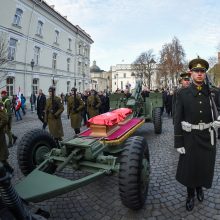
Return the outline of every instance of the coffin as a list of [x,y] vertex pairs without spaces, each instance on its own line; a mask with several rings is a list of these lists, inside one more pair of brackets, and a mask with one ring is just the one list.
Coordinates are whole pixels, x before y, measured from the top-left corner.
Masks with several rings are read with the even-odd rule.
[[90,136],[99,137],[106,137],[108,136],[118,129],[120,129],[119,128],[118,124],[119,120],[118,114],[110,112],[105,113],[100,115],[98,115],[88,120],[90,129],[91,129],[91,133]]
[[126,123],[130,120],[131,120],[132,116],[131,118],[132,114],[132,110],[128,108],[121,108],[117,109],[111,112],[118,114],[118,118],[120,118],[119,122],[117,123],[120,125],[122,125]]

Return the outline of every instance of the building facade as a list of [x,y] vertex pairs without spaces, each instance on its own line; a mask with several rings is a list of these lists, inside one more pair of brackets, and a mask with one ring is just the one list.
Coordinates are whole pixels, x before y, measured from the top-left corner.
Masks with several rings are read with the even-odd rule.
[[[131,90],[134,89],[137,77],[135,71],[132,66],[131,64],[117,64],[116,66],[112,66],[111,68],[112,80],[112,92],[114,92],[119,89],[119,90],[123,90],[127,89]],[[157,74],[156,68],[152,70],[151,83],[151,89],[155,89],[159,87],[158,86],[156,82],[156,72]]]
[[29,97],[32,92],[37,93],[40,88],[47,94],[48,87],[54,83],[57,94],[69,92],[73,86],[77,87],[78,91],[83,91],[90,87],[91,78],[90,75],[90,48],[93,41],[87,33],[77,25],[75,26],[67,20],[67,17],[63,16],[56,11],[53,6],[48,5],[44,0],[9,0],[11,1],[0,0],[1,7],[0,10],[0,37],[5,41],[7,46],[6,51],[6,62],[0,66],[0,89],[7,89],[10,96],[17,93],[20,89],[20,92]]

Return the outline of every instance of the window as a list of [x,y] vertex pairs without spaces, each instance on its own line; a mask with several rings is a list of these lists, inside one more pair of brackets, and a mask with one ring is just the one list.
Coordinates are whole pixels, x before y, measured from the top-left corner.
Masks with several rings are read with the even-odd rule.
[[8,95],[9,96],[13,96],[14,92],[14,78],[10,77],[9,76],[6,80],[6,87]]
[[69,45],[68,44],[68,49],[71,50],[72,42],[72,41],[69,37],[68,41]]
[[81,62],[78,62],[78,73],[80,76],[81,70]]
[[80,45],[79,44],[78,50],[78,54],[81,54],[81,50],[82,46]]
[[69,73],[70,69],[70,58],[68,58],[67,61],[67,70]]
[[34,52],[34,59],[35,65],[39,65],[40,49],[40,48],[36,46],[35,45]]
[[36,34],[40,36],[42,36],[43,32],[43,22],[39,20],[37,26],[37,33]]
[[121,89],[123,89],[123,81],[121,81]]
[[59,31],[57,30],[55,30],[55,43],[58,44],[59,36]]
[[55,53],[53,53],[52,62],[52,69],[56,69],[57,67],[57,54]]
[[34,94],[37,94],[38,93],[39,81],[38,79],[33,79],[32,84],[32,90]]
[[124,78],[126,78],[126,73],[124,73]]
[[21,22],[21,19],[23,12],[20,8],[17,8],[14,16],[13,23],[14,25],[19,26],[20,26]]
[[12,61],[13,60],[15,60],[16,49],[17,41],[16,39],[10,38],[9,42],[8,53],[8,59]]
[[71,83],[70,81],[67,81],[67,93],[71,92],[70,91]]

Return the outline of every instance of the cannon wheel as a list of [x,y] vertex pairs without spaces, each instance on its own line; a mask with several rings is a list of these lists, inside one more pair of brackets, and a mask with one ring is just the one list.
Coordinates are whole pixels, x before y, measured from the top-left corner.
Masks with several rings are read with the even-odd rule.
[[[43,162],[44,161],[44,157],[46,153],[50,152],[51,149],[56,147],[56,143],[51,135],[47,132],[43,130],[39,129],[35,129],[26,133],[22,138],[18,146],[17,154],[19,166],[21,170],[24,175],[27,175],[36,168],[36,166]],[[55,166],[54,168],[53,164],[49,163],[48,167],[46,167],[44,171],[49,173],[53,173],[55,170]]]
[[141,209],[144,204],[148,191],[149,179],[150,169],[149,156],[149,152],[147,143],[145,138],[139,136],[135,136],[130,138],[125,142],[125,146],[121,156],[119,175],[119,188],[121,200],[123,204],[127,207],[131,209],[136,210]]
[[153,111],[153,116],[154,130],[156,134],[161,134],[162,130],[162,122],[161,113],[161,109],[159,108],[155,108]]

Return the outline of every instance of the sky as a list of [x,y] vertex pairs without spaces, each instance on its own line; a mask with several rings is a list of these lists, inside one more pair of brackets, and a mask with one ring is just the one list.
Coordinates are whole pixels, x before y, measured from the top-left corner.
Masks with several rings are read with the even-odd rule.
[[186,60],[195,59],[198,55],[202,58],[207,59],[214,56],[217,58],[218,46],[220,43],[220,0],[45,0],[50,5],[55,5],[55,9],[68,19],[73,25],[78,25],[90,35],[94,42],[91,46],[90,62],[96,61],[98,66],[103,70],[108,71],[110,67],[119,64],[128,64],[133,62],[141,53],[152,49],[157,58],[159,58],[159,53],[165,43],[171,43],[174,36],[178,38],[186,54]]

